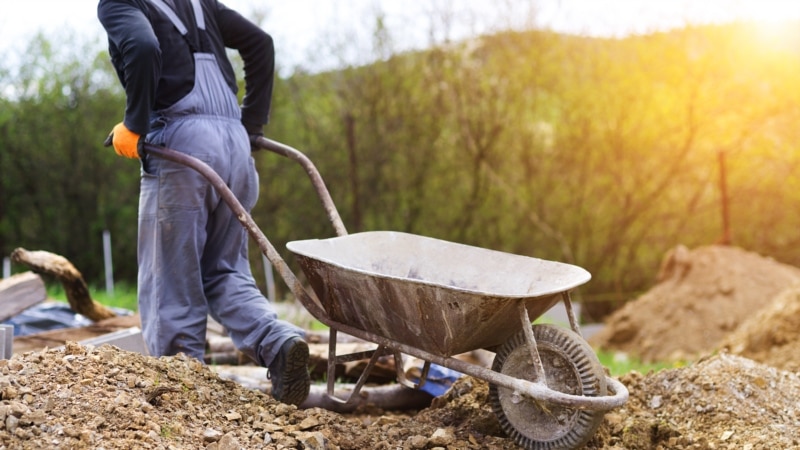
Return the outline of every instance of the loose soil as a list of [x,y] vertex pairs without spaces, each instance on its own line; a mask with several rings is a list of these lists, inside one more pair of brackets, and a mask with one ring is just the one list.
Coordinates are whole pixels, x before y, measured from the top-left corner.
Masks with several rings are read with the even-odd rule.
[[782,292],[770,303],[744,322],[732,333],[725,338],[721,344],[722,348],[729,351],[775,367],[796,372],[800,371],[800,287],[794,286]]
[[[370,410],[353,415],[343,415],[316,408],[303,410],[274,401],[269,395],[221,378],[198,361],[181,356],[153,358],[104,345],[96,349],[69,343],[64,349],[25,353],[0,363],[0,449],[133,449],[296,449],[513,449],[518,447],[504,436],[487,402],[488,388],[485,382],[464,376],[444,395],[418,414],[394,414]],[[734,355],[721,354],[686,367],[644,375],[634,372],[620,379],[630,389],[630,400],[622,407],[608,413],[587,449],[783,449],[800,447],[800,413],[797,402],[800,397],[799,376]]]
[[665,257],[655,286],[639,297],[630,301],[606,319],[604,328],[589,340],[594,347],[628,353],[646,362],[692,360],[719,349],[724,338],[735,331],[742,323],[767,306],[782,292],[800,282],[800,269],[735,247],[721,246],[708,246],[690,250],[679,245]]
[[[302,410],[276,402],[268,394],[221,377],[204,364],[184,356],[152,358],[106,345],[97,348],[70,343],[63,348],[26,352],[0,362],[0,449],[262,449],[512,449],[519,448],[504,435],[488,403],[488,384],[465,375],[448,392],[421,411],[400,413],[368,408],[353,414],[339,414],[316,408]],[[666,260],[659,283],[608,324],[604,344],[634,354],[679,356],[704,355],[687,366],[646,374],[632,372],[620,378],[631,394],[626,404],[607,413],[587,449],[800,449],[800,378],[797,373],[800,290],[793,286],[800,271],[734,248],[707,247],[695,251],[677,250]],[[696,324],[705,321],[707,330]]]

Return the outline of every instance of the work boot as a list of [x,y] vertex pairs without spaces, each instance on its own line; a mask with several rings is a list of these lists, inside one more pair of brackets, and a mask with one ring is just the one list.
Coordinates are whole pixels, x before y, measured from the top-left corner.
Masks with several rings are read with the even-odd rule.
[[298,406],[307,398],[310,388],[310,378],[308,370],[309,354],[309,348],[307,343],[299,337],[293,337],[286,341],[282,346],[275,359],[269,367],[267,377],[272,381],[272,397],[281,402]]

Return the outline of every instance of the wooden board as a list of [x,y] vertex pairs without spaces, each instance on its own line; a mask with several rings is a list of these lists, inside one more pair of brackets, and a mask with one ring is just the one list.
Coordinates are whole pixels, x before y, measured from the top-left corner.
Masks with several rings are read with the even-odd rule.
[[35,305],[45,301],[47,297],[46,289],[43,281],[40,276],[32,272],[19,273],[8,278],[0,279],[0,321],[4,321]]
[[45,348],[55,348],[63,345],[68,341],[72,341],[77,342],[95,338],[124,329],[132,327],[140,327],[140,319],[138,315],[120,316],[104,320],[88,326],[82,327],[59,329],[46,331],[25,336],[14,337],[13,354],[19,354],[31,351],[40,351]]

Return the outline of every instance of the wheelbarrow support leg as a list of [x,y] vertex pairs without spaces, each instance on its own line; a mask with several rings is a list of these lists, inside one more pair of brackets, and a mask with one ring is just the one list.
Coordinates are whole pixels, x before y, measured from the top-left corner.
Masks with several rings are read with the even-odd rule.
[[579,325],[574,313],[570,296],[568,291],[562,292],[562,297],[565,308],[568,318],[571,329],[580,336],[583,337],[581,332],[579,328]]
[[[330,328],[329,351],[327,373],[327,396],[333,401],[340,404],[347,404],[359,394],[367,379],[377,362],[378,358],[389,353],[388,349],[384,346],[380,345],[374,350],[336,356],[336,341],[337,329]],[[335,396],[335,368],[337,364],[347,362],[363,360],[367,358],[370,359],[367,365],[360,376],[352,391],[346,399],[342,399]]]
[[534,382],[546,385],[546,381],[544,369],[537,347],[536,342],[531,325],[532,321],[530,318],[524,301],[519,301],[517,304],[522,324],[522,328],[525,335],[529,350],[531,354],[533,364],[535,373],[535,378]]
[[419,382],[415,383],[409,380],[406,376],[404,369],[403,354],[398,351],[394,351],[394,356],[397,382],[406,387],[412,389],[419,389],[426,383],[431,364],[431,362],[426,360],[424,362],[420,377]]

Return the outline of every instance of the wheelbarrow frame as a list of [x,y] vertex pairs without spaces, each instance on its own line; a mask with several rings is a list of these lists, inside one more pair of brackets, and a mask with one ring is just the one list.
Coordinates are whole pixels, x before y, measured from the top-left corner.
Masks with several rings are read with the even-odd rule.
[[[535,372],[534,381],[520,379],[448,356],[442,356],[332,319],[314,292],[306,289],[225,183],[213,169],[202,161],[189,155],[167,148],[145,143],[142,149],[147,153],[190,167],[206,178],[233,212],[301,304],[318,320],[330,328],[329,353],[327,372],[327,396],[333,401],[345,404],[357,396],[379,358],[385,355],[394,355],[398,382],[408,387],[417,388],[422,386],[432,363],[478,378],[536,400],[552,403],[569,408],[605,411],[618,407],[626,402],[629,394],[625,386],[613,378],[606,376],[606,385],[613,395],[594,397],[568,394],[550,389],[546,384],[545,373],[530,324],[532,323],[523,299],[518,300],[517,308],[527,344],[530,350]],[[288,158],[300,164],[309,177],[337,235],[346,236],[347,231],[319,172],[309,158],[298,150],[279,142],[261,137],[252,140],[253,147],[264,149]],[[335,368],[338,363],[368,359],[369,361],[350,395],[344,399],[334,396]],[[376,344],[377,348],[369,351],[340,355],[336,355],[336,339],[339,331]],[[402,354],[414,356],[424,361],[419,383],[414,383],[406,379],[402,362]],[[580,336],[580,329],[574,314],[568,290],[560,293],[568,316],[570,328]]]

